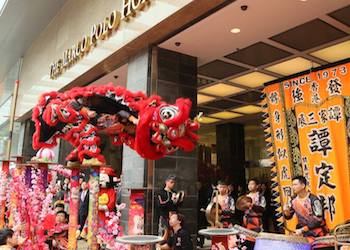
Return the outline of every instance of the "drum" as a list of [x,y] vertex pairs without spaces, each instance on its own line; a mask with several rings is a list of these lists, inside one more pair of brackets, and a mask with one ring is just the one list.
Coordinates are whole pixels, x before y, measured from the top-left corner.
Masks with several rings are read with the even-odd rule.
[[244,240],[245,242],[242,244],[247,247],[247,250],[253,250],[254,248],[255,243],[255,239],[258,237],[258,233],[254,231],[250,230],[238,225],[234,225],[233,228],[234,229],[235,229],[239,232],[239,236],[242,241]]
[[259,233],[259,235],[256,239],[254,250],[270,250],[274,249],[289,250],[311,250],[311,245],[307,240],[306,238],[299,236],[291,236],[279,234],[265,233]]
[[[327,250],[336,249],[335,246],[336,241],[334,235],[330,235],[330,236],[319,237],[315,239],[315,240],[312,245],[312,249],[319,250]],[[341,234],[337,236],[338,244],[338,246],[339,250],[341,246],[343,246],[344,245],[340,242],[344,242],[345,243],[350,241],[350,235],[348,234]]]

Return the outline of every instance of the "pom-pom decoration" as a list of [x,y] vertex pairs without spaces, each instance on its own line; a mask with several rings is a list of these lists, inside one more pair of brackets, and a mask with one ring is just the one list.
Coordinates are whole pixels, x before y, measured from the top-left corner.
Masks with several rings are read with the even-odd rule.
[[45,163],[52,163],[55,157],[55,154],[52,149],[44,147],[45,148],[40,148],[37,153],[35,157],[32,158],[32,161],[35,161]]

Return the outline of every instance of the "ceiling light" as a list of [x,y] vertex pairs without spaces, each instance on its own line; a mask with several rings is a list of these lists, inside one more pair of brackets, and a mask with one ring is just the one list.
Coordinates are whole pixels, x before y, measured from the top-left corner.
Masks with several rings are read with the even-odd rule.
[[219,97],[228,96],[245,90],[242,89],[231,85],[230,85],[222,83],[217,83],[219,84],[212,85],[212,86],[197,90],[201,93],[208,94],[216,96],[221,96]]
[[233,109],[232,111],[241,113],[246,114],[252,114],[262,112],[262,108],[257,106],[252,105],[249,105],[245,106],[238,108]]
[[209,116],[220,119],[231,119],[241,116],[240,114],[230,112],[226,111],[221,112],[215,113],[209,115]]
[[200,104],[214,100],[215,98],[210,96],[199,94],[197,94],[197,104]]
[[233,30],[232,28],[230,32],[235,34],[240,33],[240,29],[238,28],[233,28]]
[[204,124],[208,124],[220,121],[219,119],[218,119],[207,117],[202,116],[199,121],[200,123]]
[[301,57],[298,57],[291,59],[271,66],[266,68],[266,70],[277,73],[283,75],[290,75],[304,71],[318,66],[320,65],[314,62],[313,62]]
[[335,62],[350,57],[350,40],[347,41],[343,42],[342,42],[328,47],[323,49],[321,49],[311,53],[311,55],[319,58],[324,60],[328,62]]
[[277,78],[263,73],[257,72],[253,72],[236,78],[231,79],[230,82],[233,82],[242,85],[252,88],[254,88],[260,86],[265,83],[276,79]]
[[0,0],[0,17],[3,13],[3,12],[5,9],[8,2],[8,0]]

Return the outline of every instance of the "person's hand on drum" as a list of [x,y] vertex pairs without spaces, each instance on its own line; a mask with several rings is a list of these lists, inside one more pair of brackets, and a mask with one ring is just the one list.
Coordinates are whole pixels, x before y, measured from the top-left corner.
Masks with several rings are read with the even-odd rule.
[[299,236],[302,236],[303,234],[303,230],[301,227],[300,229],[296,229],[295,234]]

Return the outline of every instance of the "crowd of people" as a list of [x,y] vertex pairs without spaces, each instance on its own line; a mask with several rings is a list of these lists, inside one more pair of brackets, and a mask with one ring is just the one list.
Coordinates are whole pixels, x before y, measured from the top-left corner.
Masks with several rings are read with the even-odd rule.
[[[51,192],[53,192],[52,205],[52,213],[50,213],[44,218],[43,223],[44,234],[48,237],[46,242],[50,249],[57,250],[62,250],[67,249],[68,241],[69,206],[70,194],[70,179],[60,176]],[[79,186],[80,190],[79,195],[79,206],[77,236],[78,239],[86,240],[87,221],[89,202],[89,187],[84,175],[81,175],[79,179]],[[15,235],[12,229],[5,228],[5,229],[0,230],[0,249],[15,249],[15,246],[21,245],[26,239]]]
[[[276,222],[271,224],[274,212],[271,203],[271,196],[267,184],[261,183],[256,179],[249,179],[246,192],[242,186],[234,186],[223,180],[218,181],[215,185],[199,186],[198,207],[198,229],[207,228],[208,222],[203,211],[210,203],[218,203],[220,208],[220,222],[223,228],[228,228],[238,225],[253,232],[272,231],[276,232]],[[163,242],[159,243],[158,249],[192,250],[193,246],[190,233],[185,229],[185,216],[178,212],[184,198],[183,192],[175,192],[176,175],[169,175],[165,180],[165,185],[155,197],[159,213],[159,235],[163,237]],[[295,234],[310,238],[314,238],[327,235],[329,231],[326,224],[322,202],[316,195],[310,193],[307,188],[307,180],[302,176],[293,177],[292,187],[294,195],[283,207],[284,219],[289,220],[295,215],[298,221]],[[44,227],[50,249],[67,249],[68,239],[69,205],[70,186],[69,178],[59,180],[56,184],[52,207],[54,207],[53,213],[47,215],[44,221]],[[86,239],[86,232],[89,201],[89,188],[87,182],[82,175],[79,181],[80,188],[77,239]],[[24,240],[19,237],[15,237],[12,229],[2,229],[0,233],[0,249],[12,249]],[[203,248],[204,237],[198,236],[197,245]],[[246,249],[253,249],[254,243],[247,241]]]
[[[263,231],[278,232],[277,226],[277,221],[273,219],[274,215],[271,196],[266,183],[261,183],[255,178],[248,180],[246,193],[241,185],[235,188],[230,184],[225,181],[219,180],[216,185],[203,186],[199,187],[199,191],[198,229],[207,228],[208,222],[203,211],[211,202],[218,203],[220,208],[220,223],[225,228],[230,228],[237,224],[248,230],[258,233]],[[302,176],[295,176],[292,182],[293,195],[283,207],[283,215],[285,220],[289,220],[295,215],[299,224],[293,230],[295,235],[307,237],[311,241],[318,237],[325,236],[329,234],[324,215],[324,210],[322,202],[316,195],[312,194],[308,191],[306,178]],[[167,249],[172,248],[178,250],[182,249],[187,250],[191,250],[193,246],[189,232],[184,229],[184,216],[178,211],[182,201],[175,190],[176,177],[171,175],[166,178],[164,189],[160,190],[157,199],[157,203],[159,210],[159,235],[163,236],[164,241],[159,245],[160,249]],[[254,241],[246,241],[245,245],[246,249],[254,249]],[[197,239],[197,246],[203,247],[204,237],[199,235]]]

